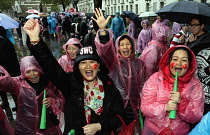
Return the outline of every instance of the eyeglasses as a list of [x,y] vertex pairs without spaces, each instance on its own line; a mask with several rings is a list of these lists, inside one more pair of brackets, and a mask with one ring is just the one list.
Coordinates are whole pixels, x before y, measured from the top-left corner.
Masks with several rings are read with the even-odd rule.
[[202,24],[190,24],[189,26],[194,28],[201,25]]

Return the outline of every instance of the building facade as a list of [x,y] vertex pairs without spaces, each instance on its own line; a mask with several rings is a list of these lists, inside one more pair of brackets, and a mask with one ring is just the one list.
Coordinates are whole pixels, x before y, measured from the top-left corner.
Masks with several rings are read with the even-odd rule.
[[[113,15],[117,12],[115,11],[120,11],[121,14],[123,10],[124,11],[132,11],[137,14],[139,15],[140,13],[149,11],[154,12],[158,11],[158,10],[166,5],[167,5],[173,2],[181,1],[183,0],[102,0],[102,9],[105,9],[107,15]],[[92,13],[94,9],[94,7],[93,0],[80,0],[78,4],[78,8],[81,13],[83,11],[87,13]],[[193,0],[195,1],[205,3],[210,3],[210,0]]]
[[44,13],[49,13],[51,10],[51,5],[49,4],[46,6],[41,6],[40,4],[40,0],[17,0],[19,1],[15,1],[15,3],[13,9],[15,13],[15,16],[26,16],[29,14],[27,13],[26,12],[26,11],[31,9],[35,9],[39,11],[40,11],[40,9],[41,7]]

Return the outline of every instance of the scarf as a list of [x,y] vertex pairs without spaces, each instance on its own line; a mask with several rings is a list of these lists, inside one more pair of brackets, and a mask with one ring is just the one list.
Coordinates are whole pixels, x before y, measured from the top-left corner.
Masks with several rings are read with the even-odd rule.
[[95,115],[100,115],[103,111],[103,106],[102,108],[103,103],[104,93],[104,89],[102,81],[97,78],[96,77],[96,81],[93,88],[91,88],[86,80],[82,81],[84,82],[84,103],[85,115],[87,123],[88,124],[90,124],[91,114],[91,109],[97,114]]

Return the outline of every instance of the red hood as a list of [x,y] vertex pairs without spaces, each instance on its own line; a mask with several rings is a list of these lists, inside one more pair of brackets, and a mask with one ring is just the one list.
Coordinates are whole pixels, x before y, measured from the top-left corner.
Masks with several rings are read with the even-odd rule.
[[184,76],[180,77],[178,77],[179,82],[189,82],[192,77],[193,77],[196,70],[196,59],[194,54],[187,46],[183,45],[176,45],[178,46],[174,46],[168,49],[167,51],[162,57],[159,64],[160,68],[160,69],[164,75],[164,77],[169,83],[173,83],[174,81],[175,80],[171,77],[170,73],[169,64],[169,55],[175,48],[180,47],[184,47],[188,49],[190,51],[191,55],[191,62],[189,64],[189,68],[185,74]]

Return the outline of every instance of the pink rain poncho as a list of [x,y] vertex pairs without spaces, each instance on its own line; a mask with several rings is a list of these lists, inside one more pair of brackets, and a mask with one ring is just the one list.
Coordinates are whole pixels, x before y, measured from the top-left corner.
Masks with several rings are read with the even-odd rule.
[[139,33],[137,25],[132,21],[129,23],[128,31],[128,35],[136,40],[138,36],[138,31]]
[[52,110],[52,111],[54,115],[58,115],[62,112],[64,103],[64,98],[61,92],[54,86],[53,86],[51,82],[48,82],[48,84],[44,89],[48,90],[47,91],[46,97],[51,99],[51,105],[47,110],[47,117],[46,121],[47,125],[47,129],[43,130],[39,129],[41,114],[42,109],[43,91],[38,95],[36,94],[36,90],[32,88],[26,80],[25,77],[26,72],[30,70],[34,70],[40,73],[41,74],[43,74],[42,70],[39,65],[38,63],[33,56],[27,56],[22,59],[20,64],[21,76],[15,77],[11,77],[8,73],[4,68],[0,66],[0,72],[5,74],[6,75],[0,77],[0,89],[16,95],[17,95],[18,99],[18,109],[17,113],[16,124],[15,135],[60,135],[62,134],[59,126],[55,126],[50,118],[49,114],[49,109]]
[[7,119],[5,114],[4,113],[3,109],[0,107],[0,135],[14,135],[14,131]]
[[63,48],[66,53],[66,55],[63,55],[58,61],[58,62],[61,66],[65,72],[73,72],[73,68],[75,61],[76,60],[71,59],[67,50],[68,45],[72,45],[79,44],[80,46],[81,47],[82,47],[81,42],[76,38],[72,38],[68,40],[66,44],[63,45]]
[[[169,133],[168,135],[185,135],[189,133],[190,127],[189,123],[195,123],[200,121],[203,115],[204,103],[204,92],[200,81],[196,78],[194,74],[196,70],[196,59],[193,53],[190,49],[185,46],[176,45],[178,46],[171,47],[163,56],[160,62],[160,70],[152,75],[145,83],[142,91],[141,110],[145,117],[145,122],[143,131],[142,135],[161,135]],[[181,96],[181,100],[177,108],[176,115],[176,119],[169,119],[169,113],[166,109],[167,104],[171,97],[171,91],[173,91],[174,83],[174,78],[171,77],[169,66],[169,55],[176,47],[183,47],[187,48],[190,52],[191,56],[191,62],[189,62],[189,68],[185,74],[181,77],[178,77],[178,90]]]
[[[109,32],[109,36],[110,40],[105,44],[100,43],[99,34],[98,32],[95,39],[95,44],[99,55],[103,60],[108,68],[109,68],[110,74],[111,79],[113,80],[115,85],[120,92],[122,98],[124,103],[124,107],[128,106],[128,102],[130,102],[132,109],[134,117],[137,121],[137,126],[139,123],[138,112],[139,108],[138,106],[140,103],[140,98],[142,87],[146,79],[146,72],[144,62],[143,62],[139,59],[135,58],[134,49],[135,51],[135,44],[134,39],[133,39],[127,35],[122,35],[125,36],[132,41],[133,48],[133,52],[130,57],[126,58],[121,55],[118,51],[119,40],[122,36],[118,37],[116,41],[116,48],[115,50],[113,39],[113,35],[111,31],[107,30]],[[139,126],[136,127],[139,128]]]
[[143,26],[143,23],[147,24],[147,27],[142,29],[138,36],[137,48],[137,52],[139,53],[143,53],[142,52],[148,44],[152,39],[152,32],[151,34],[152,30],[149,25],[149,21],[148,20],[144,20],[141,22],[141,26]]
[[175,22],[174,21],[172,28],[172,34],[174,35],[181,31],[181,25],[179,23]]
[[143,50],[142,54],[139,56],[141,60],[145,62],[146,67],[148,75],[149,76],[150,76],[154,73],[158,71],[159,67],[158,66],[160,60],[162,56],[166,51],[169,47],[169,45],[167,43],[170,36],[170,27],[169,27],[162,22],[163,23],[158,23],[158,21],[155,21],[152,26],[152,41],[149,42],[147,47]]

